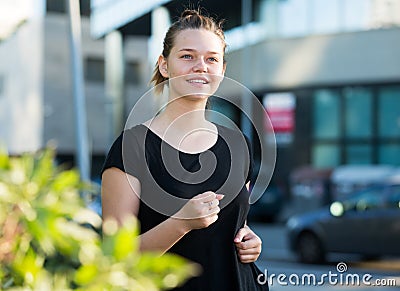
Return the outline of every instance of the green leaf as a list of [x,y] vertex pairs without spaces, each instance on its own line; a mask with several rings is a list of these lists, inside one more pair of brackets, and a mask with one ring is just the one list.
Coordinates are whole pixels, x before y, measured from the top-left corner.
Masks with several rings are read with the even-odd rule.
[[39,274],[43,267],[44,259],[36,254],[31,248],[22,259],[21,257],[19,260],[15,260],[13,263],[13,270],[14,270],[19,273],[24,280],[25,280],[28,285],[32,285],[36,279],[38,274]]
[[137,219],[131,217],[120,226],[114,221],[103,222],[103,239],[93,228],[100,228],[101,218],[86,208],[79,191],[91,191],[96,188],[80,181],[79,173],[75,170],[66,170],[54,165],[55,150],[47,150],[34,154],[25,154],[20,157],[10,157],[0,150],[0,246],[5,235],[11,243],[9,248],[0,248],[0,252],[6,249],[5,253],[0,253],[1,262],[0,269],[0,290],[27,290],[31,291],[56,290],[115,291],[113,290],[142,291],[161,290],[179,285],[190,277],[198,273],[198,266],[173,254],[143,253],[139,251],[139,225]]
[[68,170],[68,171],[61,172],[60,174],[56,176],[52,184],[52,188],[55,192],[59,192],[71,189],[78,188],[79,182],[79,175],[76,171],[72,170]]
[[9,169],[10,165],[9,164],[9,158],[5,150],[3,150],[0,146],[0,172],[5,170]]
[[89,265],[84,265],[79,268],[75,274],[75,278],[74,279],[77,284],[82,285],[86,285],[94,280],[94,278],[98,275],[99,271],[97,266],[93,264]]

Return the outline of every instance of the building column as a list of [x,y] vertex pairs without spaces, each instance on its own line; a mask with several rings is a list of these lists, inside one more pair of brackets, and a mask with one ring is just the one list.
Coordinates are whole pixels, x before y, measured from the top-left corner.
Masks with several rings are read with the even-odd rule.
[[163,41],[166,33],[168,29],[171,24],[170,15],[168,9],[162,6],[154,9],[151,13],[151,32],[152,34],[150,38],[150,45],[149,62],[154,65],[158,58],[158,56],[162,53],[163,47]]
[[124,73],[125,69],[124,67],[125,59],[123,51],[123,38],[120,31],[115,30],[105,35],[105,87],[107,102],[108,107],[109,105],[110,127],[110,134],[109,138],[111,142],[120,134],[124,127]]
[[[158,58],[162,54],[163,48],[163,42],[167,31],[171,24],[170,14],[167,8],[161,6],[151,11],[151,36],[149,42],[150,51],[148,56],[151,69],[153,70]],[[153,101],[153,112],[158,112],[159,109],[164,107],[166,100],[160,96],[157,96]]]

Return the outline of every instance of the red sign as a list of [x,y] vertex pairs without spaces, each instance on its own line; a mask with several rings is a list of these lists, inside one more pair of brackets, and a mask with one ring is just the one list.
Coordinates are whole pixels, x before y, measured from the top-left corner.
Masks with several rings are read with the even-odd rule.
[[292,137],[295,127],[295,97],[293,93],[287,92],[282,93],[270,93],[265,95],[263,101],[266,111],[267,116],[266,121],[266,127],[267,131],[271,131],[271,126],[274,131],[277,143],[288,143],[292,141]]

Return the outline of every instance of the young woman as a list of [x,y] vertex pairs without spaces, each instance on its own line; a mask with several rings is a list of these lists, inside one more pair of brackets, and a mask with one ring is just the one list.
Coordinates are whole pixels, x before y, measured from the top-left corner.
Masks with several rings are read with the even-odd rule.
[[208,97],[216,91],[223,77],[226,67],[224,57],[226,45],[221,25],[209,17],[201,15],[199,11],[185,10],[177,21],[171,25],[165,37],[163,51],[157,62],[152,81],[157,92],[168,90],[169,101],[163,111],[149,121],[125,130],[112,146],[105,161],[102,174],[102,203],[104,220],[112,218],[122,223],[125,218],[131,215],[137,216],[141,225],[140,249],[144,251],[173,252],[199,264],[202,270],[201,275],[191,279],[176,290],[223,291],[268,290],[268,286],[257,284],[257,277],[260,272],[254,264],[261,252],[261,240],[246,224],[246,218],[249,207],[249,196],[248,187],[251,168],[246,140],[240,132],[208,121],[204,116]]

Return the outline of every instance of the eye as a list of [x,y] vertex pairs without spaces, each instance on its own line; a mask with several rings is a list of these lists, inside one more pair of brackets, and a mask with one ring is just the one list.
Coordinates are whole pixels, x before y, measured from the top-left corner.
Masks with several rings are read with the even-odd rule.
[[218,63],[218,59],[215,57],[210,57],[209,56],[208,61],[214,63]]
[[191,55],[187,54],[183,55],[180,57],[183,59],[192,59],[193,57]]

